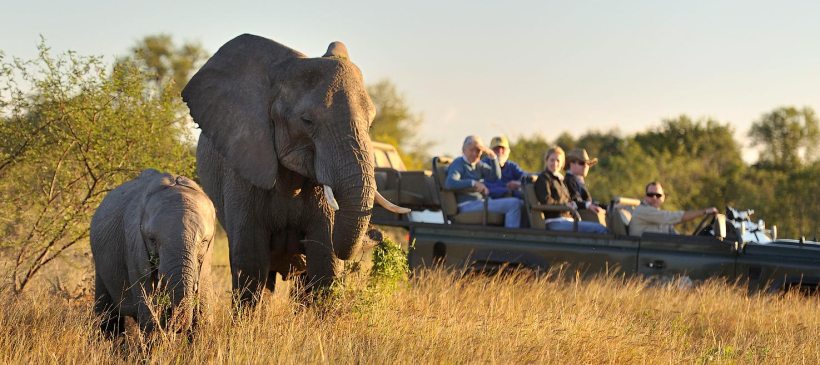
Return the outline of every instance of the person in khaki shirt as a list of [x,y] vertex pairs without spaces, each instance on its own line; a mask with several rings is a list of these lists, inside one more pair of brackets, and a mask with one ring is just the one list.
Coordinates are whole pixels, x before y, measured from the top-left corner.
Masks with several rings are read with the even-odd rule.
[[663,188],[659,182],[651,182],[645,186],[646,195],[639,206],[635,208],[632,214],[632,218],[629,225],[629,234],[632,236],[640,236],[645,232],[651,232],[673,234],[678,234],[673,225],[692,220],[703,215],[718,213],[717,209],[713,207],[703,209],[686,211],[665,211],[660,209],[665,199]]

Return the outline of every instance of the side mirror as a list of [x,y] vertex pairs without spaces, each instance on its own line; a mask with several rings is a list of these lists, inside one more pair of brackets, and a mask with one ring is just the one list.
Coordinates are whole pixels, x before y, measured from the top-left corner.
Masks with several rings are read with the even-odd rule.
[[713,222],[713,230],[714,234],[717,239],[722,240],[726,237],[726,216],[723,214],[717,213]]

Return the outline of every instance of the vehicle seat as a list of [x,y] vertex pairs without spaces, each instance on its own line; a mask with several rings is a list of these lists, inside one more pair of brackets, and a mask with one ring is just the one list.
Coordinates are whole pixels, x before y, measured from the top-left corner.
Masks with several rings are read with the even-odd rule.
[[[422,190],[427,187],[424,185],[414,187],[417,188],[412,190],[413,186],[407,186],[412,181],[405,181],[405,172],[391,168],[377,167],[374,171],[377,188],[383,197],[397,205],[409,207],[422,207],[435,205],[431,198],[426,200]],[[415,191],[419,189],[423,189],[420,191]]]
[[444,186],[447,175],[447,169],[452,162],[452,158],[440,157],[434,157],[432,161],[433,175],[436,185],[442,213],[445,222],[449,222],[463,224],[468,224],[504,226],[504,214],[487,211],[487,200],[485,199],[484,210],[480,211],[461,213],[458,212],[458,206],[455,191],[445,189]]
[[629,236],[629,226],[634,208],[640,204],[640,200],[632,198],[619,197],[615,197],[611,202],[607,216],[607,225],[611,232],[617,235],[625,236]]
[[539,202],[535,193],[534,182],[528,179],[525,179],[522,188],[526,212],[531,228],[545,228],[545,224],[544,211],[551,211],[556,212],[569,211],[573,215],[575,224],[574,225],[574,231],[577,231],[577,222],[581,219],[578,211],[567,206],[563,205],[549,205]]

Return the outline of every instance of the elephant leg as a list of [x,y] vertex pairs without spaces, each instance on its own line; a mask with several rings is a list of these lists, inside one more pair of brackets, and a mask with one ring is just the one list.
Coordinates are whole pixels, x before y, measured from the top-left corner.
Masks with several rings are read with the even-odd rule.
[[261,290],[265,287],[269,276],[271,248],[271,223],[265,217],[267,213],[266,204],[270,199],[266,191],[256,188],[226,167],[223,177],[221,189],[223,196],[222,201],[224,205],[221,213],[224,218],[224,226],[229,240],[229,254],[231,267],[234,309],[238,309],[246,305],[253,307],[259,301]]
[[100,319],[100,329],[107,336],[111,337],[122,334],[125,329],[125,322],[114,303],[112,297],[108,291],[99,275],[95,273],[95,298],[94,309],[95,313]]
[[229,237],[230,246],[230,255],[232,278],[232,286],[234,290],[234,304],[237,309],[243,306],[255,306],[261,296],[261,290],[267,286],[270,270],[270,236],[259,228],[247,227],[232,227]]
[[268,277],[266,282],[265,283],[265,288],[272,293],[275,292],[276,278],[277,272],[271,269],[268,273]]
[[313,239],[310,233],[305,243],[305,254],[307,258],[307,274],[305,278],[307,280],[305,288],[309,291],[314,291],[317,289],[327,289],[338,279],[342,272],[343,268],[343,261],[338,259],[335,254],[331,245],[329,237],[324,239]]

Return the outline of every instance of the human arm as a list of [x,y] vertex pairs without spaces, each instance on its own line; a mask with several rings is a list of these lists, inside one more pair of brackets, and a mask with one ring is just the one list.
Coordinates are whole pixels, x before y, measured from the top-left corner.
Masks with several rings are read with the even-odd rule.
[[714,207],[710,207],[708,208],[700,209],[696,210],[692,210],[684,212],[681,222],[686,222],[697,218],[703,216],[710,214],[717,214],[718,210]]
[[470,177],[468,172],[466,163],[463,158],[455,158],[448,168],[444,188],[450,190],[461,190],[474,187],[476,186],[477,180]]
[[480,193],[486,196],[489,192],[485,184],[478,180],[475,173],[462,158],[456,158],[448,168],[447,179],[446,177],[444,185],[445,189],[457,191],[458,190],[466,190],[471,189]]
[[517,191],[521,189],[522,184],[522,180],[529,177],[527,173],[523,171],[517,163],[511,161],[507,161],[507,162],[502,170],[502,175],[506,172],[507,176],[510,180],[506,184],[506,189],[510,191]]

